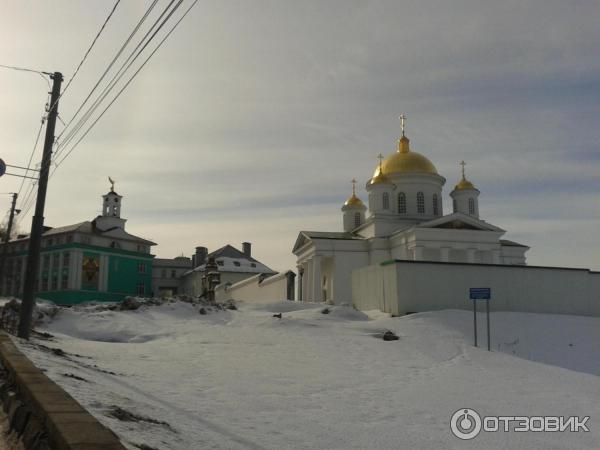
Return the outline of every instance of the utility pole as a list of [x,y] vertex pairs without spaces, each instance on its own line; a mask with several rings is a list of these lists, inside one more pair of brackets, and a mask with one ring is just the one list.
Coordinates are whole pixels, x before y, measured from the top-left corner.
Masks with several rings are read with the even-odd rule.
[[2,251],[2,256],[0,260],[0,289],[4,284],[4,272],[6,257],[8,250],[8,244],[10,239],[15,211],[16,202],[18,194],[13,192],[13,197],[9,219],[5,237],[4,238],[4,245]]
[[60,89],[63,78],[59,71],[49,76],[53,81],[50,104],[48,114],[41,168],[39,174],[35,213],[33,217],[29,241],[28,257],[24,283],[23,299],[22,299],[18,332],[18,337],[29,339],[39,265],[41,241],[43,230],[45,201],[53,146],[55,138],[54,134],[58,109],[58,101],[60,97]]

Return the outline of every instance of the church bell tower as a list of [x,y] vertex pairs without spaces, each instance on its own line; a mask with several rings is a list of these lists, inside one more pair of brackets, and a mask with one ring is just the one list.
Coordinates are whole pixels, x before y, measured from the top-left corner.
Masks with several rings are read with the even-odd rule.
[[114,186],[115,182],[109,177],[111,185],[110,191],[106,194],[102,196],[103,201],[102,206],[102,214],[96,218],[95,223],[97,228],[104,231],[111,229],[118,228],[124,229],[126,220],[121,218],[121,202],[123,197],[116,192],[115,193]]

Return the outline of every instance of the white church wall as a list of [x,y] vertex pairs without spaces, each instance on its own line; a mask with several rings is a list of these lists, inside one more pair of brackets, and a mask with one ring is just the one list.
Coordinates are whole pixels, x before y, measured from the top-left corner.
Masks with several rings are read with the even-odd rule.
[[397,270],[394,264],[387,265],[373,265],[362,268],[353,272],[352,277],[352,291],[353,305],[358,309],[363,311],[378,310],[390,313],[394,315],[399,315]]
[[351,279],[352,273],[355,269],[369,265],[368,256],[368,252],[336,252],[333,264],[333,286],[332,299],[334,304],[350,303],[352,299]]
[[[547,267],[482,265],[476,264],[451,264],[403,261],[386,265],[372,266],[356,270],[353,274],[353,304],[360,309],[373,309],[375,303],[379,305],[377,309],[394,314],[402,314],[443,309],[471,309],[473,304],[468,300],[469,287],[490,287],[492,291],[491,310],[600,316],[600,274],[581,269],[572,269]],[[378,294],[380,286],[395,282],[397,289],[395,297],[390,287],[385,298]],[[390,267],[394,267],[395,279],[389,275]]]

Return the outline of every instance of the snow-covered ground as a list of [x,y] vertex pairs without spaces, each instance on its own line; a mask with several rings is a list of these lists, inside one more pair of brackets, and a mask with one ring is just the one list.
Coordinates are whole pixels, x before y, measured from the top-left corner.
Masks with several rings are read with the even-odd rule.
[[[324,306],[291,302],[256,306],[241,303],[238,310],[215,311],[200,316],[197,306],[182,301],[130,311],[95,310],[92,306],[63,309],[40,329],[55,336],[48,340],[37,338],[30,343],[19,343],[24,352],[105,424],[116,431],[130,449],[144,444],[157,449],[251,448],[284,449],[380,449],[465,448],[524,449],[600,448],[600,318],[514,313],[492,313],[493,352],[472,347],[472,312],[450,310],[392,318],[380,313],[364,314],[347,307],[330,307],[330,314],[321,314]],[[502,432],[482,433],[470,442],[457,439],[450,432],[450,418],[457,409],[468,407],[484,416],[569,415],[588,416],[590,432],[534,433]],[[393,330],[401,339],[387,342],[379,338],[384,330]],[[485,345],[483,314],[479,317],[481,342]],[[282,319],[272,317],[281,311]]]

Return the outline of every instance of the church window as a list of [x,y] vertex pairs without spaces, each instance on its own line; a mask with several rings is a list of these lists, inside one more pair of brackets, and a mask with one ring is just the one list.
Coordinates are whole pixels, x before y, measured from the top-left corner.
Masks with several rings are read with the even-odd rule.
[[398,213],[403,214],[407,213],[406,212],[406,196],[404,192],[402,192],[398,194]]
[[176,278],[177,276],[176,270],[171,270],[171,278]]
[[354,219],[354,223],[355,227],[357,227],[361,225],[361,217],[360,213],[355,213]]
[[469,198],[468,203],[469,210],[469,214],[474,215],[475,213],[475,203],[473,198]]
[[143,281],[141,281],[137,283],[137,289],[136,289],[138,297],[139,296],[143,296],[145,293],[145,285]]
[[433,194],[433,214],[437,216],[438,214],[439,216],[438,202],[438,198],[437,194]]
[[117,203],[118,203],[118,198],[114,198],[114,202]]
[[418,192],[417,195],[417,212],[420,214],[425,214],[425,205],[424,196],[423,192]]
[[218,266],[222,266],[224,265],[224,261],[222,260],[218,260],[216,261]]
[[389,195],[386,191],[386,193],[383,193],[383,209],[389,210]]
[[453,199],[453,212],[457,212],[457,203],[455,199]]
[[238,261],[234,261],[234,265],[238,267],[242,264]]
[[146,264],[143,262],[138,262],[138,273],[146,273]]
[[251,263],[251,267],[256,267],[256,264],[255,263]]

